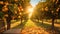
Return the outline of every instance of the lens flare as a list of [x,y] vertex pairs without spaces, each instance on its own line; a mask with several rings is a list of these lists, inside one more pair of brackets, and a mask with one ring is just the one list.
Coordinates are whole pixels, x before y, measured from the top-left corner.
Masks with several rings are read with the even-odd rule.
[[29,18],[30,18],[33,12],[33,8],[29,8],[28,10],[29,14]]

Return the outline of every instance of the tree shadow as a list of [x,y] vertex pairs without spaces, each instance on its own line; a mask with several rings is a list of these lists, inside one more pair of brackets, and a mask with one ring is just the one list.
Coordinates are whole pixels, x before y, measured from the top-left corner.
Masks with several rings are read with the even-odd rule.
[[55,22],[56,24],[60,24],[60,22]]
[[13,28],[14,29],[18,28],[19,29],[23,29],[24,26],[28,20],[25,20],[25,21]]
[[42,25],[42,22],[37,22],[39,21],[32,20],[36,25],[42,28],[45,28],[43,29],[51,34],[60,34],[60,28],[58,27],[54,27],[54,29],[50,28],[52,27],[52,25],[44,23]]

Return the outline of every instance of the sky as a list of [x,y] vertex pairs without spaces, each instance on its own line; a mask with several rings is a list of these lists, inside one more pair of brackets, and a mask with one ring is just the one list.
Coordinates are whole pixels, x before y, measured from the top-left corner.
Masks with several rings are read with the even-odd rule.
[[32,6],[34,6],[41,0],[31,0],[30,2]]
[[[33,7],[37,4],[38,4],[39,1],[42,1],[40,0],[31,0],[30,2]],[[43,1],[45,1],[45,0],[41,0]]]

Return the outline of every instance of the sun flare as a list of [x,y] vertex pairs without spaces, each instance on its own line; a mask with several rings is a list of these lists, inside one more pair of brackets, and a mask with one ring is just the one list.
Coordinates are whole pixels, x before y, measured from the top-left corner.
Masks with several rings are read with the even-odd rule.
[[28,8],[29,15],[29,19],[30,18],[33,12],[33,8]]
[[28,10],[31,14],[33,12],[33,8],[29,8]]

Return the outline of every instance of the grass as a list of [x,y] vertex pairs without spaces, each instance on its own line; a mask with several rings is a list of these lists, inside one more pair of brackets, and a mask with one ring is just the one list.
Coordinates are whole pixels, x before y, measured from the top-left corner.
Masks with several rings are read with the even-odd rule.
[[34,23],[30,20],[28,20],[25,25],[27,27],[32,27],[36,26],[35,23]]
[[13,29],[16,28],[21,28],[28,27],[32,27],[36,26],[31,20],[27,20],[29,21],[26,21],[13,28]]
[[26,19],[25,21],[18,25],[11,29],[14,29],[19,28],[17,29],[23,28],[27,21]]
[[51,26],[53,25],[44,23],[42,25],[42,23],[37,21],[37,22],[33,20],[34,23],[38,26],[45,29],[45,30],[51,34],[54,34],[52,33],[56,34],[60,34],[60,29],[59,31],[60,28],[58,27],[54,27],[54,30],[52,30]]
[[44,23],[42,25],[42,22],[35,22],[35,24],[39,27],[41,27],[45,29],[51,28],[52,25]]

